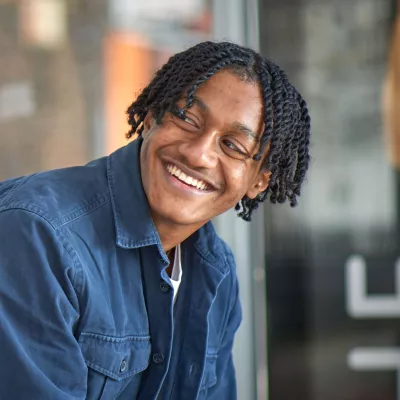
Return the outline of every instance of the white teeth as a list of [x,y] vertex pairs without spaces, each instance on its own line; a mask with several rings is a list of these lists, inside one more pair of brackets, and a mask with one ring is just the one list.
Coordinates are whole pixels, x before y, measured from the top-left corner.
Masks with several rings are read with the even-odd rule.
[[170,174],[176,177],[180,180],[191,186],[196,187],[196,188],[201,190],[205,190],[208,186],[205,182],[201,181],[187,175],[176,167],[177,166],[167,165],[167,169]]

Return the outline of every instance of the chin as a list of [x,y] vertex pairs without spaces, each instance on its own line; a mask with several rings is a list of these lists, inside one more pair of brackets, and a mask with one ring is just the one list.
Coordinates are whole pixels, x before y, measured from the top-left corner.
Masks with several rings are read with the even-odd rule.
[[163,207],[161,209],[157,207],[152,208],[157,216],[161,219],[171,224],[176,225],[201,225],[204,220],[201,216],[197,216],[192,212],[186,210],[182,212],[176,206],[172,205],[167,208]]

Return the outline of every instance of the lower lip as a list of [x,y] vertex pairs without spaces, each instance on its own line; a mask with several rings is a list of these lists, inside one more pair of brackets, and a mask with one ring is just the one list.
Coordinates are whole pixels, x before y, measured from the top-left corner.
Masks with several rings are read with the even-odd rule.
[[167,176],[167,180],[175,187],[187,193],[198,195],[204,195],[209,194],[213,191],[207,190],[202,190],[184,183],[174,176],[170,174],[165,166],[164,165],[164,170]]

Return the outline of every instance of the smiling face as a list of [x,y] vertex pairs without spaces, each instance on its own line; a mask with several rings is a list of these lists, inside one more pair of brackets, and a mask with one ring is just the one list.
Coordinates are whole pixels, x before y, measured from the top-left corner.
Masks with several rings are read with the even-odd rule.
[[[222,71],[213,76],[197,90],[194,104],[182,115],[166,113],[161,124],[157,125],[150,113],[146,116],[141,153],[141,167],[142,181],[155,223],[163,223],[199,227],[216,216],[233,207],[246,195],[250,198],[254,198],[268,187],[269,172],[261,168],[262,160],[257,162],[252,159],[259,149],[259,140],[263,126],[263,105],[259,86],[255,83],[247,83],[230,71]],[[185,98],[178,102],[179,109],[186,105]]]

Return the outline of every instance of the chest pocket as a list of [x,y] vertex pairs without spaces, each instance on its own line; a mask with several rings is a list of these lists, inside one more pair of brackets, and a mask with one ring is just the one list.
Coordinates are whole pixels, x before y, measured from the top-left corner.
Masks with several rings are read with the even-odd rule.
[[79,343],[82,351],[83,356],[88,367],[88,371],[87,392],[86,399],[91,400],[114,400],[126,389],[129,393],[129,398],[135,398],[140,386],[141,372],[146,369],[149,364],[151,349],[150,340],[150,336],[134,336],[122,338],[100,335],[89,333],[82,333],[79,339]]

